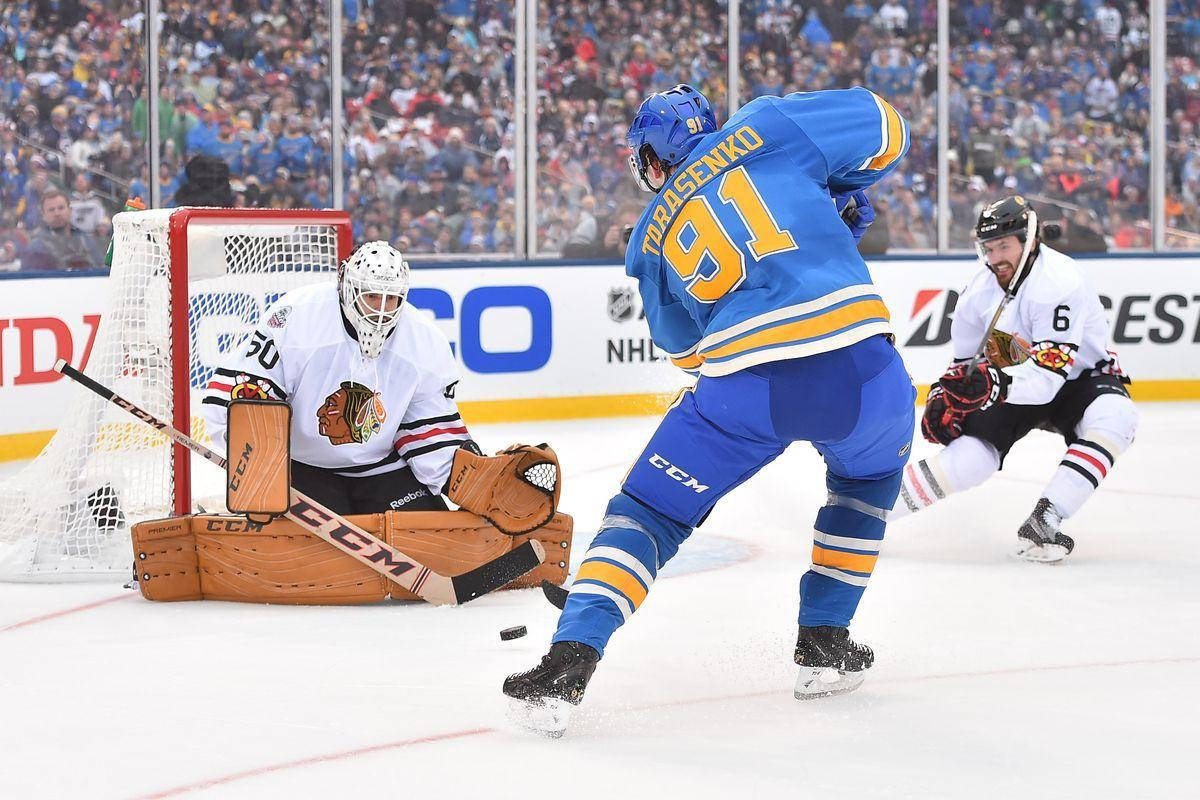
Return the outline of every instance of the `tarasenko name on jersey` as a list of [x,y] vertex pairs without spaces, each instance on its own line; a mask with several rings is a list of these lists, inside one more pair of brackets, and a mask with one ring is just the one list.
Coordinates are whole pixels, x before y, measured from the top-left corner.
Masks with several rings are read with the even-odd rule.
[[869,187],[893,170],[909,147],[908,125],[894,108],[866,88],[761,97],[747,104],[719,130],[705,136],[639,218],[626,253],[626,273],[637,279],[653,341],[680,367],[707,375],[724,375],[759,363],[808,356],[846,346],[875,334],[891,332],[890,317],[850,233],[838,214],[830,194]]
[[710,180],[745,156],[762,146],[765,142],[751,126],[745,124],[726,136],[709,150],[680,170],[671,182],[671,186],[663,188],[649,213],[650,217],[641,245],[642,252],[661,256],[659,249],[665,231],[677,209]]

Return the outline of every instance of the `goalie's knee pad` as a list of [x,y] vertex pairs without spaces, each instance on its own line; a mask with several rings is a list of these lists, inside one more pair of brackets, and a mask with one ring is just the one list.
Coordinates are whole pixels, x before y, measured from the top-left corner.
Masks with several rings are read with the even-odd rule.
[[1088,405],[1075,429],[1076,434],[1080,439],[1093,442],[1110,451],[1113,458],[1126,451],[1132,443],[1135,437],[1139,416],[1135,405],[1129,397],[1121,394],[1104,394],[1096,398]]

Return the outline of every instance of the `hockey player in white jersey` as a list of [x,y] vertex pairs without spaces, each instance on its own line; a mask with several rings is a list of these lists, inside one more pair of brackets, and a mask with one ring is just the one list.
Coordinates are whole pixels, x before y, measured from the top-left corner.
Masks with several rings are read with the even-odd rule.
[[[1133,440],[1138,418],[1115,353],[1108,349],[1107,324],[1099,298],[1079,266],[1069,257],[1046,246],[1037,233],[1023,263],[1031,210],[1024,199],[1015,195],[990,204],[981,212],[975,231],[983,266],[974,276],[957,302],[951,332],[955,364],[931,389],[921,427],[927,440],[947,446],[935,455],[907,465],[892,520],[921,510],[950,494],[977,486],[1000,469],[1011,446],[1036,427],[1061,434],[1068,445],[1058,467],[1018,534],[1017,555],[1029,561],[1058,562],[1072,552],[1074,540],[1060,530],[1062,522],[1079,511]],[[987,343],[987,361],[972,362],[1006,290],[1012,296]]]
[[403,301],[409,289],[409,269],[401,254],[384,241],[362,244],[339,269],[338,281],[311,285],[288,292],[267,310],[255,332],[214,372],[201,405],[209,433],[218,449],[225,447],[226,408],[231,398],[284,399],[292,406],[292,486],[340,513],[371,513],[392,510],[447,510],[442,494],[458,447],[474,447],[453,398],[459,372],[448,341],[427,316]]

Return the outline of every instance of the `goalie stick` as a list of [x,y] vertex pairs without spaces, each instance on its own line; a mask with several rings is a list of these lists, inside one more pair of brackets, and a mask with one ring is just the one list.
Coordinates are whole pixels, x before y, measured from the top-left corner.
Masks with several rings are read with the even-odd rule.
[[1028,207],[1025,241],[1020,262],[1009,281],[1004,294],[978,347],[975,354],[970,361],[970,367],[972,371],[984,358],[987,344],[993,333],[1000,317],[1009,302],[1015,297],[1016,289],[1025,273],[1030,266],[1029,258],[1038,229],[1038,219],[1033,207]]
[[[532,539],[509,552],[458,576],[443,576],[366,532],[297,490],[289,487],[290,508],[284,515],[304,529],[428,602],[440,605],[464,603],[495,590],[520,577],[540,565],[544,557],[544,549],[539,541]],[[228,465],[223,457],[132,403],[59,359],[54,369],[166,435],[174,441],[223,469]]]

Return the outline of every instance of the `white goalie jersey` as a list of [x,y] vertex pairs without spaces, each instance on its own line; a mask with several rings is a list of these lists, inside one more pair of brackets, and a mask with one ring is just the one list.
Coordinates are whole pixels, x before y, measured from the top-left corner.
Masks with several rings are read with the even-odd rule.
[[363,359],[354,333],[341,312],[336,282],[311,285],[287,293],[267,310],[255,331],[212,375],[200,407],[217,450],[224,450],[228,404],[231,398],[283,399],[292,407],[291,448],[293,460],[353,477],[377,475],[409,466],[419,481],[437,495],[448,478],[455,449],[470,439],[453,397],[459,371],[447,339],[423,312],[404,303],[398,322],[376,359]]
[[[1039,253],[1012,300],[997,321],[996,328],[1021,337],[1030,343],[1030,359],[1004,370],[1012,378],[1006,402],[1023,405],[1041,405],[1051,402],[1066,381],[1090,374],[1112,374],[1123,377],[1114,352],[1108,348],[1108,323],[1097,292],[1073,259],[1042,244]],[[951,331],[955,361],[973,357],[1004,294],[993,273],[984,264],[964,289],[955,308]]]

